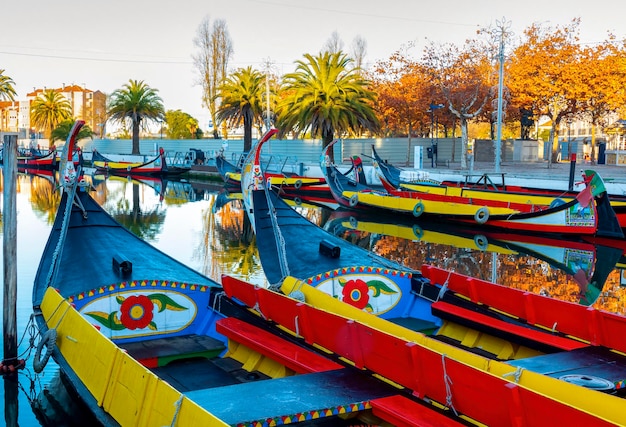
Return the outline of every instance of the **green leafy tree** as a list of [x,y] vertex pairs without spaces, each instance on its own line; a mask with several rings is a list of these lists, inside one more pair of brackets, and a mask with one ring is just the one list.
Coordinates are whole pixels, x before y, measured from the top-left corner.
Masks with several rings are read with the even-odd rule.
[[365,131],[376,132],[379,128],[379,122],[373,108],[376,96],[370,88],[370,82],[362,77],[359,69],[349,66],[351,60],[341,51],[334,53],[326,52],[313,56],[309,54],[304,55],[305,60],[297,61],[296,71],[284,76],[282,87],[286,94],[278,106],[278,125],[282,133],[292,131],[297,134],[309,131],[312,137],[321,137],[325,148],[335,137],[348,132],[359,134]]
[[219,92],[221,99],[221,104],[216,115],[220,121],[225,120],[229,126],[238,126],[243,124],[244,130],[244,151],[250,151],[252,143],[252,128],[256,120],[261,122],[264,107],[263,100],[265,88],[265,76],[260,72],[249,67],[236,70],[220,87]]
[[5,70],[0,68],[0,100],[5,100],[14,101],[16,96],[17,96],[16,92],[14,88],[14,81],[8,76],[4,75]]
[[[51,133],[50,141],[53,142],[58,140],[62,141],[66,141],[70,133],[72,127],[74,123],[74,119],[66,119],[59,124]],[[93,139],[93,136],[96,134],[92,130],[88,125],[84,125],[80,130],[78,134],[78,140],[89,138]]]
[[198,120],[194,118],[190,115],[180,110],[168,110],[165,114],[165,120],[167,127],[166,133],[168,138],[173,139],[189,139],[201,137],[202,132],[199,128]]
[[47,138],[51,136],[53,129],[57,127],[61,122],[72,118],[72,110],[70,102],[59,92],[52,90],[44,90],[31,104],[31,121],[33,125],[39,129],[45,129]]
[[158,94],[158,90],[150,87],[142,81],[132,79],[121,88],[114,91],[110,96],[107,113],[108,117],[114,121],[122,123],[130,121],[132,129],[132,154],[140,154],[139,143],[139,133],[141,125],[146,126],[148,121],[153,121],[158,122],[163,120],[164,116],[164,109],[162,100]]

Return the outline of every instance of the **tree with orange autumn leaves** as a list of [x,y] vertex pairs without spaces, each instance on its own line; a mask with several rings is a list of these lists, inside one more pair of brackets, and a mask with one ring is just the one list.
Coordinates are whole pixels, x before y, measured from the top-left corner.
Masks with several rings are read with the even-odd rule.
[[427,136],[429,131],[426,112],[429,107],[430,94],[433,87],[428,77],[427,70],[420,64],[411,61],[400,51],[393,54],[388,60],[379,62],[375,65],[371,77],[374,89],[378,96],[374,108],[379,118],[384,136],[399,135],[407,135],[408,139],[407,163],[410,157],[411,138],[415,136]]
[[[517,46],[510,47],[505,58],[504,86],[507,101],[504,115],[507,121],[520,118],[520,110],[530,111],[532,119],[536,121],[545,116],[551,120],[550,139],[552,152],[551,161],[555,161],[558,151],[558,130],[563,120],[589,120],[594,130],[605,125],[606,118],[626,106],[626,46],[624,41],[617,42],[611,35],[606,41],[591,45],[581,45],[579,41],[580,19],[574,19],[568,25],[554,27],[536,23],[526,29]],[[431,43],[425,50],[421,61],[413,60],[403,51],[396,52],[388,60],[377,63],[371,73],[372,88],[378,95],[376,106],[384,136],[412,135],[427,136],[430,129],[431,116],[426,112],[432,102],[445,104],[445,109],[441,110],[440,122],[445,124],[446,132],[460,124],[462,139],[465,149],[468,139],[467,122],[493,121],[497,94],[497,62],[494,53],[495,43],[482,40],[480,32],[478,39],[466,41],[462,46]]]

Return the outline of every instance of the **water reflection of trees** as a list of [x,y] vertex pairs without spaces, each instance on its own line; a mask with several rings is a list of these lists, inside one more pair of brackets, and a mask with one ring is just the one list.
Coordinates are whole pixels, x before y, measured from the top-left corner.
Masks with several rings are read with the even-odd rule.
[[[61,197],[61,192],[57,187],[54,181],[48,178],[31,175],[23,175],[18,179],[18,183],[22,183],[27,180],[30,185],[30,194],[29,201],[36,216],[43,218],[49,224],[53,224]],[[18,192],[21,190],[18,187]]]
[[[153,241],[161,231],[166,214],[160,203],[154,204],[147,208],[141,203],[140,190],[140,184],[134,181],[128,182],[124,181],[118,186],[107,186],[105,182],[96,187],[97,191],[96,196],[98,201],[113,218],[134,234],[146,241]],[[131,187],[131,201],[126,196],[129,184]],[[150,188],[146,186],[141,186],[142,191]]]
[[225,204],[214,214],[213,206],[216,197],[212,198],[210,208],[205,211],[203,229],[204,242],[200,246],[200,250],[204,252],[202,259],[206,260],[203,273],[218,281],[223,272],[258,284],[264,283],[264,276],[260,262],[255,238],[248,220],[241,200],[235,200]]

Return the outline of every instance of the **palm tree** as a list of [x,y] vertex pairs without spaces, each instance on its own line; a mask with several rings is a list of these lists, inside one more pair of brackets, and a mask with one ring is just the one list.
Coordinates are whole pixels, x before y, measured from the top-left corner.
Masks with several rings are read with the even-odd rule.
[[69,100],[60,93],[54,90],[45,90],[31,103],[31,120],[33,125],[38,128],[46,130],[46,135],[49,139],[53,130],[62,120],[72,119],[72,109]]
[[14,101],[17,95],[15,90],[13,86],[14,84],[13,80],[9,77],[4,75],[5,70],[0,68],[0,100],[5,100]]
[[[51,143],[58,140],[62,141],[66,141],[70,133],[72,127],[74,123],[74,119],[68,119],[63,121],[51,132],[50,141]],[[92,130],[88,125],[84,125],[80,130],[78,134],[78,140],[86,138],[90,138],[92,139],[95,134]]]
[[363,78],[357,68],[349,67],[351,60],[342,52],[324,52],[315,56],[304,54],[306,61],[302,60],[297,61],[296,71],[284,76],[282,89],[287,95],[278,106],[278,126],[282,134],[289,131],[303,133],[310,129],[311,138],[321,136],[324,149],[336,136],[347,132],[360,133],[365,130],[376,131],[380,125],[373,108],[375,93],[369,89],[369,82]]
[[218,120],[225,120],[231,126],[240,126],[243,122],[244,130],[244,151],[250,151],[252,143],[252,129],[255,119],[261,119],[263,110],[264,76],[261,72],[254,70],[250,66],[246,68],[241,68],[237,70],[225,80],[219,89],[219,95],[221,99],[221,104],[217,112],[217,116]]
[[132,126],[132,154],[140,154],[139,143],[139,132],[141,124],[145,120],[159,122],[163,121],[165,113],[162,100],[158,95],[158,90],[151,88],[142,81],[132,80],[132,79],[121,88],[114,91],[110,96],[107,114],[110,119],[122,123],[130,119]]

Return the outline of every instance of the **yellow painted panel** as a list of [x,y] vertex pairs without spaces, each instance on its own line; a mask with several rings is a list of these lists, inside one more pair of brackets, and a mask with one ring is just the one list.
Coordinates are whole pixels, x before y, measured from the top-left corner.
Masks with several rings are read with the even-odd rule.
[[[482,208],[482,205],[474,205],[462,202],[458,203],[415,199],[406,197],[399,197],[369,193],[344,192],[345,196],[352,197],[353,194],[357,194],[359,202],[367,205],[391,209],[403,212],[413,213],[417,203],[422,203],[424,213],[430,214],[453,215],[474,216],[478,210]],[[502,207],[489,207],[489,215],[509,215],[519,212],[518,210]]]
[[180,393],[113,344],[110,340],[99,332],[53,289],[49,287],[41,304],[42,314],[50,328],[56,328],[58,349],[102,407],[123,426],[138,426],[171,425],[176,416],[176,426],[202,425],[213,426],[228,426],[224,422],[189,400]]

